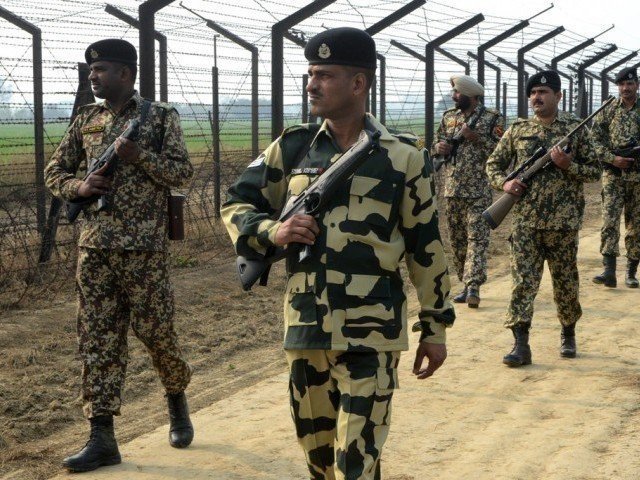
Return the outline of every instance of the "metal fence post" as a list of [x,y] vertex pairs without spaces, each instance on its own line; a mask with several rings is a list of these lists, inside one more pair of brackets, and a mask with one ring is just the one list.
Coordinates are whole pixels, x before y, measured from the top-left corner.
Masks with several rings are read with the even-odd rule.
[[[159,57],[160,63],[159,67],[160,73],[160,99],[163,103],[168,101],[168,76],[167,71],[168,67],[167,63],[167,41],[166,36],[159,32],[154,30],[154,38],[158,41],[159,47]],[[105,11],[140,31],[140,23],[138,20],[122,11],[113,5],[107,4],[105,7]]]
[[430,145],[433,139],[434,129],[434,92],[435,64],[435,49],[469,29],[483,21],[485,16],[478,14],[433,40],[425,45],[425,52],[424,56],[426,60],[425,65],[425,140],[424,138],[425,145]]
[[615,44],[608,47],[581,63],[577,67],[577,80],[578,94],[576,115],[581,118],[586,118],[588,110],[587,99],[585,89],[585,85],[586,69],[590,66],[596,63],[605,57],[617,50],[617,46]]
[[563,26],[560,26],[544,35],[536,40],[520,48],[517,53],[518,63],[518,116],[524,118],[528,117],[528,107],[525,92],[525,86],[526,82],[525,78],[524,61],[524,54],[546,42],[561,33],[565,30]]
[[[42,236],[42,241],[38,263],[43,264],[50,260],[52,251],[55,244],[60,213],[64,202],[57,197],[52,197],[45,227]],[[78,63],[78,86],[70,119],[69,124],[72,124],[77,114],[79,108],[84,105],[90,104],[95,102],[88,77],[89,75],[89,66],[85,63]]]
[[140,68],[139,83],[141,96],[152,100],[156,100],[155,93],[155,32],[154,21],[156,12],[173,2],[175,0],[148,0],[139,5],[138,9],[139,25],[139,64]]
[[284,38],[285,34],[290,28],[335,2],[337,0],[316,0],[308,5],[276,23],[271,27],[272,37],[272,56],[271,60],[272,66],[272,120],[271,135],[273,141],[280,135],[284,128]]
[[603,102],[608,98],[609,94],[609,86],[608,73],[616,68],[621,65],[626,63],[637,55],[638,51],[636,50],[629,54],[612,64],[600,71],[601,91],[601,102]]

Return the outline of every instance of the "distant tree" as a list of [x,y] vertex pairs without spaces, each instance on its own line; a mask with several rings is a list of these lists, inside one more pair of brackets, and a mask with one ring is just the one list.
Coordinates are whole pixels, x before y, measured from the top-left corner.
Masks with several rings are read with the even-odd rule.
[[0,78],[0,122],[12,118],[12,114],[10,106],[11,99],[13,92],[12,85],[7,78]]

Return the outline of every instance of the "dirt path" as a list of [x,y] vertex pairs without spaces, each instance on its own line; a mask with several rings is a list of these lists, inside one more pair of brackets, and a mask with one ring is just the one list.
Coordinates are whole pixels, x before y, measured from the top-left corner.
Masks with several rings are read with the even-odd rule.
[[[411,354],[405,354],[401,363],[400,388],[394,400],[393,426],[384,453],[383,476],[386,480],[459,479],[522,480],[599,479],[632,480],[640,479],[640,371],[638,311],[639,290],[602,288],[592,284],[589,278],[601,268],[598,252],[599,235],[594,229],[580,240],[581,293],[584,316],[577,329],[579,357],[572,361],[558,356],[559,330],[547,272],[538,298],[531,338],[534,365],[510,370],[500,362],[512,343],[511,333],[501,327],[510,288],[509,277],[494,278],[483,289],[483,302],[478,312],[458,307],[458,320],[449,334],[449,359],[434,379],[421,383],[410,377]],[[295,441],[287,404],[285,372],[271,377],[195,413],[194,419],[197,435],[192,447],[181,452],[168,447],[166,426],[121,446],[124,464],[103,469],[81,478],[153,480],[180,478],[228,480],[271,479],[283,480],[308,479],[301,452]],[[410,302],[415,315],[415,297]],[[57,479],[80,478],[61,475]]]

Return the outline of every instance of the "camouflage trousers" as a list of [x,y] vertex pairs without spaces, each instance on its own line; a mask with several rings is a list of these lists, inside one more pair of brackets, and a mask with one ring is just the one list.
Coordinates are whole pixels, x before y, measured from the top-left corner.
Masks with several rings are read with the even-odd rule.
[[533,318],[534,302],[542,277],[545,259],[551,274],[554,297],[560,323],[565,326],[573,325],[582,315],[579,299],[579,279],[577,265],[578,231],[570,230],[543,230],[517,226],[513,230],[510,238],[511,244],[511,258],[512,292],[505,327],[510,328],[517,324],[530,324]]
[[89,418],[101,415],[119,415],[128,357],[127,334],[129,326],[146,347],[163,385],[168,393],[177,393],[185,389],[190,381],[191,369],[183,357],[179,347],[172,320],[174,309],[173,293],[169,278],[168,257],[167,252],[135,251],[121,251],[85,248],[80,248],[76,278],[78,301],[77,331],[79,350],[83,365],[82,376],[82,389],[85,415]]
[[468,286],[478,287],[487,281],[487,251],[489,246],[490,228],[482,217],[482,213],[491,203],[491,196],[476,198],[446,197],[446,217],[449,237],[454,256],[454,266],[459,280]]
[[622,177],[605,172],[602,179],[602,211],[603,225],[601,231],[601,244],[600,251],[602,255],[619,256],[620,220],[623,209],[626,232],[625,237],[625,245],[628,259],[640,259],[640,182],[634,181],[627,181]]
[[391,402],[394,391],[397,386],[397,368],[401,352],[354,352],[315,350],[286,350],[290,371],[290,381],[289,386],[291,410],[299,442],[304,449],[311,480],[380,480],[380,454],[390,428]]

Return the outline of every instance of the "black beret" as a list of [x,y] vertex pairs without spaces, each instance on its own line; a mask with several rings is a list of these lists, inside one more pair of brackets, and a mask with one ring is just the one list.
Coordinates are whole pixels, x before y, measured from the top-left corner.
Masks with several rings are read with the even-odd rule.
[[615,83],[617,84],[622,82],[628,80],[638,81],[637,70],[636,68],[628,67],[623,69],[616,75],[615,79]]
[[352,66],[375,70],[377,65],[375,40],[366,32],[357,28],[345,27],[325,30],[311,38],[307,44],[304,53],[310,65],[332,64]]
[[537,86],[546,86],[550,88],[555,92],[559,92],[561,88],[561,80],[559,75],[556,71],[552,70],[545,70],[547,71],[542,71],[535,74],[530,77],[526,85],[526,96],[529,97],[532,89]]
[[97,61],[103,61],[118,62],[135,66],[137,63],[137,53],[135,47],[130,43],[121,39],[104,39],[91,44],[85,51],[85,58],[87,65]]

